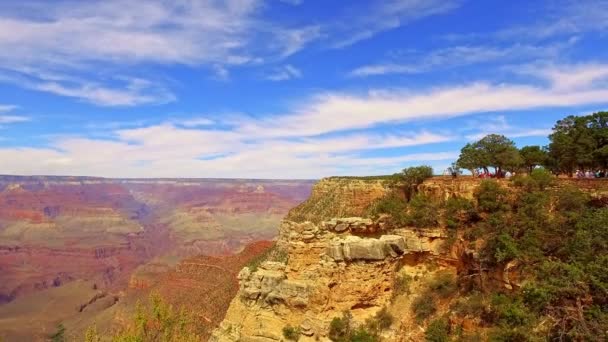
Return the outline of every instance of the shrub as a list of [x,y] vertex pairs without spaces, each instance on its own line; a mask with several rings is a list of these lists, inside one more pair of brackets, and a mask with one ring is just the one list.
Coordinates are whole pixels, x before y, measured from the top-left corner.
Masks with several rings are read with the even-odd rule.
[[449,326],[448,321],[444,318],[439,318],[431,321],[425,333],[425,340],[431,342],[449,342]]
[[427,196],[420,194],[415,195],[409,203],[410,208],[408,215],[409,224],[419,228],[433,227],[437,225],[438,221],[438,208]]
[[557,191],[556,195],[557,199],[556,201],[555,208],[558,213],[581,213],[585,209],[589,199],[588,195],[583,192],[579,189],[573,186],[565,186]]
[[296,341],[298,340],[300,336],[300,332],[299,328],[292,327],[291,325],[288,325],[283,328],[283,335],[287,340]]
[[501,326],[493,329],[490,334],[489,341],[494,342],[526,342],[531,341],[531,333],[529,329],[515,328]]
[[552,184],[554,180],[554,176],[547,170],[543,168],[538,168],[533,170],[530,174],[530,178],[534,180],[538,189],[542,191],[544,189]]
[[507,202],[507,193],[505,189],[503,189],[499,183],[493,180],[483,180],[476,190],[474,195],[477,200],[479,210],[483,212],[492,213],[508,209]]
[[280,248],[279,249],[275,243],[274,245],[269,248],[261,254],[253,258],[248,262],[246,266],[250,269],[251,272],[255,272],[262,263],[266,261],[275,261],[285,263],[287,263],[288,259],[288,252]]
[[369,332],[364,328],[358,328],[350,335],[348,341],[351,342],[375,342],[379,341],[378,337],[374,334]]
[[342,317],[336,317],[330,322],[329,335],[328,333],[329,338],[333,341],[346,341],[350,337],[351,331],[351,323],[352,317],[349,312],[345,312]]
[[65,327],[61,322],[57,327],[57,329],[55,333],[50,336],[52,342],[61,342],[65,341]]
[[555,178],[548,170],[541,168],[535,169],[527,176],[521,175],[514,176],[511,180],[514,185],[518,187],[523,188],[529,191],[544,190],[553,184]]
[[417,321],[421,322],[433,315],[437,311],[437,307],[435,299],[432,295],[426,293],[419,296],[413,300],[412,305],[412,309]]
[[389,215],[393,221],[393,223],[399,226],[405,225],[407,222],[407,204],[402,196],[395,192],[391,192],[379,199],[368,208],[368,215],[377,218],[381,214],[385,214]]
[[457,290],[457,284],[454,276],[450,271],[446,271],[439,272],[430,280],[428,285],[430,290],[442,297],[446,298],[454,294]]
[[136,313],[132,323],[112,338],[114,342],[145,341],[157,341],[162,335],[162,341],[169,342],[192,342],[201,340],[201,332],[205,328],[198,323],[193,314],[184,310],[176,310],[170,305],[164,302],[158,294],[152,293],[149,300],[149,304],[145,307],[139,303],[136,306]]
[[467,199],[463,198],[454,197],[447,200],[445,206],[445,219],[447,227],[453,229],[459,228],[464,226],[475,220],[477,214],[473,202]]
[[[360,327],[354,330],[352,326],[352,317],[350,312],[345,312],[342,317],[335,317],[330,324],[328,336],[332,341],[343,342],[375,342],[379,341],[376,333],[381,325],[386,324],[386,316],[380,318],[376,317],[373,321],[373,324],[368,323],[365,327]],[[376,331],[368,331],[370,325],[376,325]],[[391,321],[392,323],[392,316],[390,316]]]
[[366,325],[367,329],[374,333],[378,333],[389,328],[392,324],[394,319],[392,315],[384,306],[374,317],[367,320]]
[[400,275],[396,276],[394,283],[394,289],[393,296],[397,296],[403,294],[409,294],[410,292],[410,286],[412,279],[412,277],[406,274],[404,275]]
[[520,253],[519,247],[517,241],[507,234],[504,233],[499,235],[494,239],[489,244],[494,251],[493,256],[495,261],[499,263],[507,261],[513,260],[519,257]]
[[459,298],[452,308],[455,312],[462,316],[467,316],[480,317],[485,313],[487,305],[481,293],[474,293],[467,297],[463,297]]
[[492,317],[495,323],[506,326],[513,327],[523,326],[531,322],[532,316],[520,300],[516,298],[512,298],[502,294],[495,294],[492,299],[491,305],[492,311]]

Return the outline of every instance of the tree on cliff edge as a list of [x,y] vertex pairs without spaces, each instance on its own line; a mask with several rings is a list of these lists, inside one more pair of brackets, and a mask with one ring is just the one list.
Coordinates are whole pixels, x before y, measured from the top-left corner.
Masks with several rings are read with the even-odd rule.
[[467,144],[462,148],[460,156],[456,164],[463,168],[471,170],[472,174],[475,170],[480,168],[489,173],[489,167],[494,168],[497,177],[501,177],[504,171],[512,171],[519,167],[523,161],[518,150],[515,146],[514,142],[502,135],[490,134],[476,142]]
[[433,176],[433,168],[427,165],[421,165],[423,166],[409,167],[404,169],[400,174],[396,174],[397,178],[404,183],[404,192],[407,197],[408,201],[411,197],[416,191],[417,187],[424,182],[424,180]]

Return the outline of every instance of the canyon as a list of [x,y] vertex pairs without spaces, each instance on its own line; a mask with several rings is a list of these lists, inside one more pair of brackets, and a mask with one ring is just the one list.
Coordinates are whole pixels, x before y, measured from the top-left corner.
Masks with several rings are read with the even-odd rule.
[[[339,317],[361,330],[385,315],[393,317],[375,338],[387,341],[423,341],[432,324],[413,309],[425,295],[435,304],[432,315],[446,318],[450,331],[459,331],[464,337],[482,332],[485,340],[495,329],[474,315],[457,313],[455,308],[475,296],[462,288],[480,286],[486,291],[508,293],[521,288],[525,274],[519,262],[509,261],[482,268],[481,248],[489,237],[478,234],[476,225],[451,231],[445,219],[445,203],[455,199],[477,202],[479,189],[486,181],[470,177],[431,177],[417,186],[415,192],[429,202],[442,204],[428,214],[437,220],[431,226],[417,227],[395,221],[391,215],[374,211],[381,202],[396,195],[397,202],[407,202],[406,189],[389,177],[331,177],[317,181],[201,180],[120,180],[27,177],[3,179],[1,196],[0,265],[4,305],[0,305],[0,337],[10,340],[45,340],[61,322],[69,339],[82,340],[85,329],[95,325],[105,339],[130,322],[138,305],[154,292],[175,308],[183,307],[194,313],[201,338],[215,342],[242,341],[250,342],[335,340],[330,329]],[[592,209],[608,205],[608,180],[556,179],[546,192],[554,194],[564,188],[581,192]],[[503,201],[511,203],[528,190],[517,181],[501,179],[490,182],[507,191]],[[443,295],[428,295],[431,287],[448,293]]]
[[[244,264],[267,247],[263,242],[276,236],[280,221],[287,211],[309,197],[312,181],[213,179],[110,179],[85,177],[17,176],[0,176],[0,336],[8,339],[45,339],[60,322],[81,333],[94,320],[101,325],[119,315],[129,311],[129,304],[152,290],[162,292],[181,287],[168,284],[187,283],[201,274],[212,274],[209,278],[220,277],[228,289],[220,291],[207,300],[230,301],[237,287],[229,285]],[[82,319],[82,312],[88,312],[88,319]],[[205,278],[198,287],[205,289]],[[40,316],[49,309],[54,313]],[[218,309],[207,308],[212,314]]]

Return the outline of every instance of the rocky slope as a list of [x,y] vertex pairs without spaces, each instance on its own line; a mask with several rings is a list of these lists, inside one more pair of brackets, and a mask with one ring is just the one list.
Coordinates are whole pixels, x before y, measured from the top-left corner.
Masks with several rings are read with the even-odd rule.
[[[414,297],[435,277],[460,275],[465,276],[475,267],[475,253],[457,240],[448,250],[442,246],[449,236],[442,225],[429,229],[419,229],[392,225],[382,216],[374,220],[365,217],[369,205],[389,192],[389,182],[375,179],[328,178],[316,184],[309,199],[291,211],[282,223],[276,249],[283,252],[253,268],[246,267],[239,273],[240,289],[230,306],[224,320],[214,332],[211,341],[285,341],[284,328],[291,328],[299,333],[299,341],[328,340],[328,330],[332,319],[350,311],[354,325],[361,325],[387,307],[399,319],[382,332],[383,339],[389,341],[414,341],[424,339],[424,330],[414,322],[410,309]],[[418,191],[437,201],[445,200],[451,197],[472,198],[480,180],[466,177],[455,179],[436,176],[419,186]],[[577,187],[587,191],[597,198],[605,198],[608,193],[608,182],[595,182],[560,180],[558,186],[576,183]],[[486,276],[499,286],[509,287],[515,276],[513,264]],[[401,279],[408,279],[409,292],[404,293],[400,286]],[[467,329],[475,329],[475,322],[458,322]],[[505,187],[508,181],[501,181]]]

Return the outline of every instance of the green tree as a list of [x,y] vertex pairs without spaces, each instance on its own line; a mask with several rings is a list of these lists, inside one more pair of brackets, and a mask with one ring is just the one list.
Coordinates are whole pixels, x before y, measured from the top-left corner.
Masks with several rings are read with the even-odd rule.
[[475,174],[476,170],[480,168],[485,168],[485,171],[487,171],[487,165],[489,165],[489,158],[486,152],[478,148],[476,144],[468,143],[462,149],[459,157],[456,163],[457,166],[468,170],[473,174]]
[[[569,116],[557,122],[553,129],[553,133],[549,137],[550,141],[549,148],[549,154],[555,161],[557,171],[572,176],[576,168],[588,168],[594,166],[595,162],[594,157],[594,152],[598,150],[598,144],[591,128],[590,130],[591,120],[592,116],[581,117],[573,116]],[[603,135],[596,132],[597,136]]]
[[547,152],[540,147],[541,146],[525,146],[520,149],[520,154],[522,158],[523,164],[527,169],[528,173],[532,172],[536,166],[544,165],[547,159]]
[[502,135],[492,134],[486,136],[474,143],[465,145],[462,149],[457,163],[460,167],[468,169],[472,171],[479,168],[489,171],[490,166],[494,168],[497,177],[501,177],[504,171],[512,171],[519,167],[523,162],[518,150],[515,146],[514,142]]
[[433,170],[431,166],[423,165],[419,166],[405,168],[399,176],[400,180],[404,183],[404,190],[406,195],[409,199],[416,192],[418,185],[422,184],[425,180],[433,176]]

